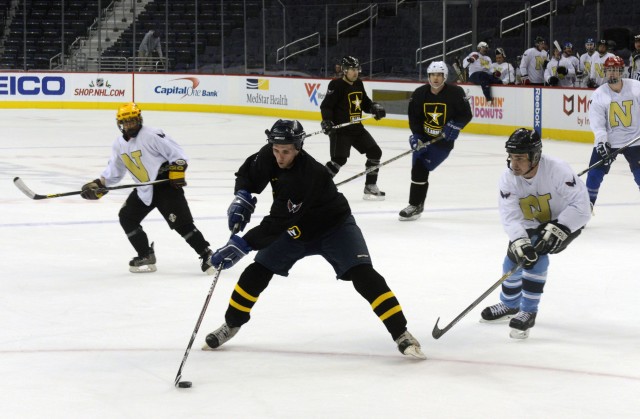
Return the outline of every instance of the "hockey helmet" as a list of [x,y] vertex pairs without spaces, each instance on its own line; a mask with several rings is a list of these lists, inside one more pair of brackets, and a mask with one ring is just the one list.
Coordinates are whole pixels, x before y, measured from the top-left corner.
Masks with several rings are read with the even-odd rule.
[[609,84],[613,84],[618,83],[624,71],[625,64],[623,59],[618,56],[614,56],[606,59],[604,63],[605,72],[615,70],[608,78],[607,81]]
[[430,77],[428,81],[432,88],[436,89],[436,90],[440,89],[444,85],[448,78],[448,68],[445,62],[441,61],[435,61],[430,63],[427,69],[427,75],[433,74],[437,74],[439,73],[443,74],[443,82],[437,85],[433,83]]
[[537,36],[534,41],[534,44],[536,47],[541,45],[546,44],[546,40],[542,37],[541,36]]
[[585,47],[587,51],[593,51],[595,48],[595,42],[593,38],[587,38],[585,41]]
[[342,58],[341,64],[343,72],[346,72],[348,68],[353,68],[359,71],[361,71],[361,67],[359,61],[356,57],[350,56],[346,56]]
[[565,42],[563,45],[563,50],[568,50],[566,49],[572,50],[573,48],[573,46],[571,42]]
[[[523,128],[519,128],[512,133],[506,142],[505,147],[508,154],[527,154],[532,168],[534,168],[540,161],[542,146],[542,142],[539,135],[536,131]],[[510,158],[507,158],[507,164],[510,168]]]
[[496,48],[495,53],[496,56],[499,55],[506,59],[507,58],[505,52],[503,48],[499,47],[500,48]]
[[480,42],[479,44],[478,42],[477,49],[480,50],[482,48],[487,48],[488,50],[489,46],[486,42]]
[[302,149],[303,144],[306,134],[301,124],[296,120],[286,120],[278,119],[270,130],[266,130],[267,140],[270,144],[282,145],[289,144],[294,144],[296,150]]
[[[136,103],[131,102],[126,104],[119,107],[116,118],[118,127],[121,132],[129,137],[135,137],[142,127],[143,117],[142,119],[141,110]],[[125,129],[124,124],[130,121],[138,122],[134,126],[130,126]]]
[[634,42],[640,42],[640,34],[636,35],[634,37]]

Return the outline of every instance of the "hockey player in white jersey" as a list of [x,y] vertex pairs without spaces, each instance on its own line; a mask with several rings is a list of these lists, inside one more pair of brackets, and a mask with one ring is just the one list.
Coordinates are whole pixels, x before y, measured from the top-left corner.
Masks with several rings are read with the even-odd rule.
[[158,180],[167,179],[169,181],[152,185],[141,186],[133,190],[119,212],[119,221],[128,239],[138,254],[129,262],[129,270],[135,273],[156,271],[156,260],[153,243],[149,244],[149,240],[140,223],[155,207],[162,214],[171,229],[179,233],[201,258],[201,270],[209,274],[214,273],[215,269],[211,264],[210,258],[213,253],[209,248],[209,244],[195,225],[183,189],[186,185],[185,174],[188,164],[187,157],[181,147],[168,135],[159,129],[144,126],[140,108],[134,103],[129,103],[120,107],[117,113],[117,124],[122,134],[118,136],[113,144],[111,157],[106,167],[98,178],[82,186],[82,198],[95,201],[109,192],[103,188],[119,183],[128,171],[135,183],[142,183]]
[[589,81],[586,87],[595,88],[608,83],[604,73],[604,64],[607,59],[616,55],[606,51],[608,46],[606,40],[599,40],[597,47],[597,52],[591,56],[591,67]]
[[581,87],[587,87],[590,79],[591,65],[591,58],[595,52],[595,42],[593,38],[587,38],[585,42],[585,46],[586,52],[580,56],[579,62],[579,66],[578,79]]
[[[632,140],[640,137],[640,81],[621,77],[624,71],[624,60],[617,56],[607,59],[604,65],[607,83],[593,91],[589,111],[590,127],[594,134],[595,141],[590,160],[589,167],[601,160],[605,163],[590,170],[586,182],[591,203],[595,204],[601,184],[614,159],[611,154]],[[640,141],[620,152],[628,162],[636,184],[640,187]]]
[[579,59],[573,52],[573,46],[571,42],[565,42],[562,47],[563,48],[562,57],[570,61],[573,67],[576,74],[576,80],[574,81],[574,85],[577,86],[577,75],[580,70],[580,64]]
[[515,84],[515,69],[509,62],[505,61],[507,58],[503,48],[496,48],[495,56],[497,61],[493,63],[492,67],[493,75],[501,80],[503,85],[511,85]]
[[465,59],[463,63],[463,68],[468,68],[469,76],[468,80],[476,85],[480,85],[484,96],[487,101],[493,101],[490,84],[499,84],[503,83],[500,79],[494,76],[492,68],[492,60],[488,54],[489,46],[486,42],[480,42],[477,46],[477,52],[470,53]]
[[506,143],[507,168],[499,180],[499,211],[503,227],[509,239],[508,250],[503,262],[503,271],[508,272],[518,264],[523,266],[503,283],[499,303],[486,308],[481,312],[482,322],[493,322],[510,320],[510,338],[521,339],[527,338],[531,329],[535,324],[539,304],[546,281],[550,254],[561,253],[579,234],[591,217],[588,194],[584,184],[565,161],[542,154],[542,141],[534,130],[519,128],[511,134]]
[[545,68],[549,60],[546,41],[541,37],[539,36],[535,38],[534,47],[527,49],[524,53],[521,60],[519,70],[520,68],[521,82],[524,85],[544,85],[544,74]]
[[631,54],[629,60],[629,77],[636,80],[640,80],[640,34],[634,37],[634,45],[635,49]]
[[550,86],[573,87],[576,79],[576,74],[574,64],[566,57],[562,53],[555,45],[553,48],[553,55],[545,70],[545,82]]

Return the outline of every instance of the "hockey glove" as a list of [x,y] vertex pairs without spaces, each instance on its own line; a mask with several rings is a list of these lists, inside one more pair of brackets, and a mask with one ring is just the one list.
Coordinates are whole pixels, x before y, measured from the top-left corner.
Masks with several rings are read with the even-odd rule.
[[551,221],[543,224],[538,227],[539,238],[534,249],[541,255],[558,253],[565,249],[568,244],[571,240],[567,240],[570,236],[571,232],[569,228],[555,221]]
[[521,76],[521,84],[524,85],[530,85],[531,83],[528,77],[528,76],[524,75],[526,76]]
[[558,66],[557,69],[557,73],[559,78],[564,78],[564,76],[568,75],[568,69],[564,66]]
[[499,71],[494,71],[493,74],[494,77],[499,78],[501,77],[501,72]]
[[545,71],[549,63],[549,60],[546,60],[544,61],[542,66]]
[[98,178],[82,186],[81,191],[81,198],[89,200],[97,200],[108,193],[109,191],[105,189],[106,187],[99,178]]
[[616,159],[614,158],[616,157],[611,156],[611,147],[609,143],[605,141],[606,142],[599,142],[596,147],[596,152],[600,155],[601,159],[602,157],[603,165],[607,166]]
[[177,189],[188,185],[185,178],[185,174],[188,164],[184,159],[179,159],[169,165],[169,170],[168,174],[169,180],[171,186]]
[[593,79],[589,79],[587,82],[587,87],[590,88],[597,88],[598,86],[595,80]]
[[373,114],[375,120],[379,120],[385,117],[386,117],[386,112],[384,108],[380,103],[374,102],[373,102],[371,106],[371,114]]
[[333,131],[334,123],[330,120],[323,120],[321,123],[321,128],[323,133],[327,135],[328,135]]
[[515,256],[517,263],[521,263],[525,269],[530,269],[534,267],[538,260],[538,255],[536,251],[532,245],[529,238],[520,238],[510,243],[509,249],[511,253]]
[[250,220],[250,218],[254,211],[257,202],[257,198],[251,196],[249,192],[245,190],[239,190],[234,199],[227,210],[229,230],[233,231],[236,224],[239,224],[239,231],[243,231],[245,227]]
[[423,136],[415,134],[412,134],[409,138],[409,143],[412,150],[417,151],[418,151],[426,147],[425,140]]
[[559,78],[555,76],[550,76],[548,80],[548,84],[551,86],[557,86],[559,83]]
[[248,254],[252,249],[246,241],[241,236],[233,235],[229,240],[226,245],[216,250],[211,257],[211,263],[216,269],[221,266],[221,269],[227,269],[235,265],[240,259]]
[[456,140],[458,138],[460,131],[463,127],[458,123],[454,121],[448,121],[443,130],[443,135],[445,140],[448,141],[452,142]]
[[478,54],[474,54],[467,58],[467,61],[470,63],[476,62],[474,61],[479,58],[479,56]]

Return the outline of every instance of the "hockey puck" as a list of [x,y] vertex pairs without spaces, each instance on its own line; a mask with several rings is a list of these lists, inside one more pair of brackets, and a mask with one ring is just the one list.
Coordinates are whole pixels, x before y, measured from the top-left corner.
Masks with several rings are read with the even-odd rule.
[[178,387],[181,388],[191,388],[192,386],[192,382],[190,381],[181,381],[178,383]]

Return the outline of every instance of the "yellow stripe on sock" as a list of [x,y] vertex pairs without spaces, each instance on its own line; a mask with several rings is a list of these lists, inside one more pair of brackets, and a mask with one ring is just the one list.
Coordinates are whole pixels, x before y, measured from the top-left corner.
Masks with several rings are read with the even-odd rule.
[[230,299],[229,305],[237,309],[238,310],[249,313],[251,309],[242,305],[239,304],[232,299]]
[[385,321],[386,319],[399,312],[403,310],[402,309],[400,305],[398,305],[390,309],[380,316],[379,315],[380,320]]
[[237,284],[236,283],[235,290],[237,292],[243,297],[249,301],[256,303],[254,302],[256,302],[258,298],[252,296],[245,291]]
[[374,310],[383,302],[388,299],[394,297],[394,295],[392,291],[383,294],[378,297],[371,305]]

